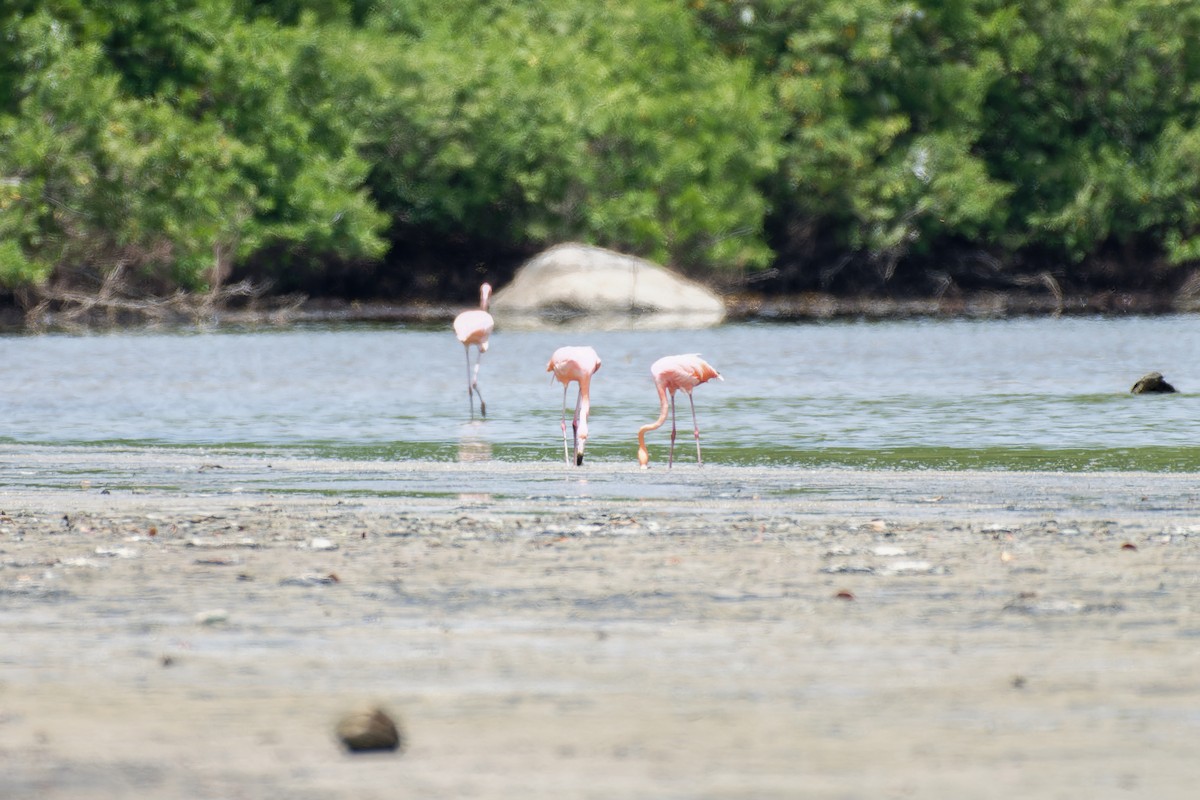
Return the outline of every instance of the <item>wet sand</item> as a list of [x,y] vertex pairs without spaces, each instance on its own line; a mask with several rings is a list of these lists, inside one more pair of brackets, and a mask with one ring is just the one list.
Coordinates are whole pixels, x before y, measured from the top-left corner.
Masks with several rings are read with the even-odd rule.
[[[595,463],[573,473],[556,464],[394,464],[197,452],[0,447],[0,798],[374,798],[417,797],[940,798],[1193,797],[1200,769],[1200,485],[1196,475],[798,471],[683,464],[672,471]],[[366,704],[380,704],[399,718],[408,742],[403,754],[348,755],[333,737],[340,715]]]

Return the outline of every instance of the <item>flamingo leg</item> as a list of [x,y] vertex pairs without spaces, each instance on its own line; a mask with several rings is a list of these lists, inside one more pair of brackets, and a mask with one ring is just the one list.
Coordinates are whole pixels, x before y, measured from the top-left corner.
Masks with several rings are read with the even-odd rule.
[[566,436],[566,427],[565,418],[566,400],[568,384],[564,382],[563,390],[561,427],[563,436],[564,450],[564,461],[569,467],[570,461],[569,451]]
[[[479,350],[474,368],[474,374],[472,382],[472,387],[480,402],[480,412],[482,418],[486,418],[486,407],[484,399],[477,383],[478,375],[481,363],[482,354],[482,350]],[[469,361],[469,352],[468,354],[468,363]]]
[[[573,433],[573,441],[572,445],[576,453],[578,453],[578,432],[580,415],[580,411],[582,400],[582,387],[577,399],[572,425]],[[580,466],[583,460],[577,456],[576,459],[576,466]]]
[[689,402],[691,406],[693,421],[693,430],[696,443],[697,453],[697,460],[698,466],[702,465],[700,442],[700,434],[696,417],[693,398],[689,391]]
[[469,410],[471,419],[474,419],[474,399],[472,375],[472,368],[469,350],[469,345],[465,345],[464,350],[466,355]]
[[671,420],[672,424],[670,438],[669,461],[668,466],[669,470],[673,465],[673,454],[676,438],[675,402],[675,396],[673,391],[671,397]]

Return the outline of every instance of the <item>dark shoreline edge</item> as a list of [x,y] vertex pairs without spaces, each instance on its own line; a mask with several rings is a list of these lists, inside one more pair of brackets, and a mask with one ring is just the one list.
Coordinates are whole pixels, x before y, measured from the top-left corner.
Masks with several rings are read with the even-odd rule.
[[[1018,291],[984,291],[932,297],[841,296],[817,292],[785,296],[726,295],[727,322],[813,322],[839,320],[883,321],[905,319],[997,319],[1027,317],[1082,316],[1148,316],[1200,312],[1200,299],[1174,291],[1104,291],[1055,295]],[[89,317],[45,311],[37,320],[29,320],[21,310],[13,307],[0,308],[0,332],[11,334],[98,329],[182,327],[283,327],[294,325],[373,324],[437,325],[450,321],[462,308],[435,302],[357,301],[314,298],[297,302],[294,297],[278,300],[268,297],[246,307],[212,308],[199,295],[191,312],[178,307],[168,315],[153,317],[97,312]]]

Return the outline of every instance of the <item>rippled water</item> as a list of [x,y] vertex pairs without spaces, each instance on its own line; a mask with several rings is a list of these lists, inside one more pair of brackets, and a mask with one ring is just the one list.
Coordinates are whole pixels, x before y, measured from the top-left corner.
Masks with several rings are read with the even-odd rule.
[[[657,416],[657,399],[647,368],[660,355],[698,351],[726,377],[698,388],[695,395],[707,462],[739,464],[876,467],[1200,470],[1200,364],[1200,317],[1176,316],[1149,318],[738,324],[697,331],[573,333],[496,331],[479,379],[491,413],[486,421],[468,420],[465,355],[449,330],[371,327],[240,332],[0,336],[0,358],[4,371],[0,441],[43,444],[122,443],[150,446],[223,446],[252,450],[286,450],[354,458],[561,460],[561,389],[544,370],[549,354],[562,344],[591,344],[604,363],[594,382],[589,458],[613,462],[634,458],[636,429]],[[1138,376],[1158,369],[1182,391],[1172,396],[1132,396],[1127,392]],[[688,407],[681,394],[680,461],[694,462]],[[654,461],[665,461],[669,425],[649,436]]]

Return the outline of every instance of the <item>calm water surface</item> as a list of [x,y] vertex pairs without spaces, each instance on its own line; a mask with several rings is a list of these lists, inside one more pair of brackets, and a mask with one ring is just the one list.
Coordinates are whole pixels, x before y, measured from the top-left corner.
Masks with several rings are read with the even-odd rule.
[[[561,389],[544,370],[551,351],[562,344],[592,344],[604,362],[593,384],[590,458],[604,462],[634,459],[636,429],[657,416],[657,399],[647,367],[662,354],[699,352],[722,372],[726,381],[705,384],[695,394],[707,461],[731,464],[943,468],[1200,470],[1200,319],[1191,315],[1153,318],[857,322],[785,325],[739,324],[697,331],[576,333],[496,331],[479,380],[491,414],[486,421],[469,421],[464,353],[448,329],[352,328],[240,332],[0,336],[5,388],[0,396],[0,442],[41,444],[124,443],[140,446],[226,447],[256,451],[284,450],[347,458],[561,460]],[[1158,369],[1182,391],[1172,396],[1132,396],[1127,392],[1138,376]],[[694,461],[686,400],[680,395],[681,461]],[[665,461],[669,424],[650,436],[654,461]]]

